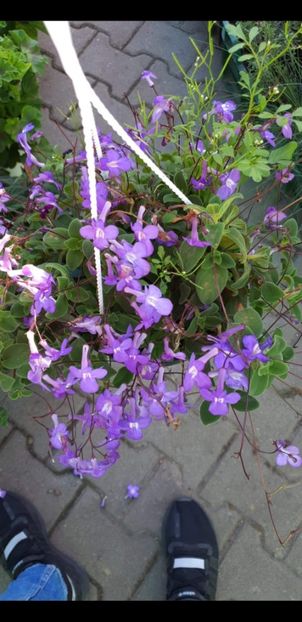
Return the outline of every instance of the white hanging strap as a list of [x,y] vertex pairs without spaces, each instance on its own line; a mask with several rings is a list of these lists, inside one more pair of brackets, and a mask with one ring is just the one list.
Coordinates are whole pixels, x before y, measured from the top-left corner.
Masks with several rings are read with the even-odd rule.
[[[87,156],[87,161],[91,207],[91,214],[93,218],[97,218],[96,178],[93,145],[95,146],[98,157],[102,156],[102,152],[92,111],[92,104],[107,123],[151,170],[180,198],[183,203],[190,205],[190,201],[132,139],[104,105],[94,91],[85,76],[73,45],[71,33],[68,21],[43,21],[57,50],[65,71],[72,81],[78,101],[83,125],[83,132]],[[100,314],[104,312],[102,285],[100,251],[95,248],[95,254],[98,295]]]

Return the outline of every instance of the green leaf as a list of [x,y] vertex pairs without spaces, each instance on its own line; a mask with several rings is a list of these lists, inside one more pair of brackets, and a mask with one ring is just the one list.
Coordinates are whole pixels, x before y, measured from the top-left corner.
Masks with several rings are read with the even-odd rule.
[[249,394],[252,396],[256,396],[260,395],[267,389],[268,383],[268,377],[267,375],[263,376],[259,376],[258,373],[258,369],[254,369],[251,374],[250,382],[249,387]]
[[200,268],[197,273],[195,282],[196,292],[199,298],[203,304],[209,304],[215,301],[226,285],[229,275],[228,270],[222,266],[215,265],[212,269],[206,269]]
[[276,302],[283,299],[283,290],[272,282],[267,281],[262,285],[261,289],[261,293],[262,297],[270,303],[274,304]]
[[64,242],[64,248],[68,249],[69,250],[81,250],[82,248],[82,239],[74,237],[72,237],[70,238]]
[[179,251],[184,268],[185,272],[190,272],[201,260],[205,252],[205,248],[197,247],[192,247],[183,241],[180,246]]
[[294,353],[294,348],[290,346],[287,346],[283,351],[282,353],[283,359],[286,362],[290,360],[294,357],[295,351]]
[[80,287],[76,285],[73,285],[75,286],[71,288],[66,290],[65,294],[68,300],[70,300],[73,302],[79,303],[82,302],[86,302],[89,298],[89,293],[82,287]]
[[257,338],[262,334],[263,330],[262,320],[258,312],[252,307],[248,307],[237,312],[234,316],[234,322],[240,324],[242,323],[252,330],[253,334],[255,334]]
[[208,425],[213,423],[217,423],[219,419],[219,417],[211,414],[209,410],[209,406],[210,406],[209,402],[204,401],[201,405],[200,410],[200,418],[202,422],[204,425]]
[[69,278],[69,273],[66,267],[66,266],[60,264],[55,262],[46,262],[44,263],[39,265],[39,267],[49,271],[53,270],[58,271],[61,275]]
[[82,251],[84,255],[87,259],[91,258],[92,255],[93,257],[94,249],[92,242],[89,240],[85,239],[82,243]]
[[298,147],[298,143],[294,141],[289,141],[284,146],[275,149],[270,152],[269,159],[269,164],[279,164],[282,168],[287,166],[291,161],[294,153]]
[[302,107],[298,107],[297,109],[292,112],[292,116],[294,117],[297,116],[302,117]]
[[63,317],[67,314],[68,310],[68,303],[67,298],[64,291],[64,293],[60,294],[59,295],[56,301],[56,309],[54,313],[46,313],[46,317],[52,320],[58,319]]
[[257,26],[253,26],[249,32],[249,38],[250,44],[258,34],[259,32],[259,28]]
[[233,54],[235,53],[244,47],[244,43],[238,43],[232,46],[232,47],[228,49],[229,54]]
[[175,184],[182,192],[186,194],[187,192],[187,183],[183,174],[180,170],[179,172],[176,173],[174,177],[174,182]]
[[235,290],[235,291],[244,287],[247,283],[248,282],[251,270],[251,266],[247,263],[244,268],[244,270],[241,276],[235,281],[231,284],[230,285],[230,289]]
[[[10,390],[14,382],[14,378],[11,376],[9,376],[1,372],[0,375],[0,387],[2,391],[7,392]],[[1,422],[0,424],[1,426]]]
[[4,311],[0,310],[0,331],[6,332],[10,333],[15,331],[18,326],[18,324],[15,319],[12,315],[10,311]]
[[241,399],[235,404],[233,406],[234,409],[239,411],[242,412],[248,411],[255,410],[259,407],[259,402],[253,397],[252,396],[240,391],[236,391],[240,396],[241,394]]
[[7,411],[4,407],[0,407],[0,426],[2,427],[6,427],[8,424],[9,419],[9,415]]
[[236,263],[232,257],[225,252],[221,252],[223,253],[220,253],[221,261],[221,265],[226,268],[232,268],[236,266]]
[[25,343],[15,343],[10,345],[3,350],[1,354],[2,365],[7,369],[16,369],[28,362],[29,354],[29,346]]
[[43,242],[49,247],[54,250],[60,250],[64,249],[64,244],[67,237],[67,230],[64,228],[57,227],[59,228],[54,228],[53,230],[46,233],[43,237]]
[[243,54],[245,55],[241,55],[238,59],[239,62],[246,62],[244,61],[249,60],[253,58],[253,55],[251,54]]
[[[243,235],[239,232],[237,228],[233,227],[229,227],[225,233],[222,239],[222,246],[226,252],[234,252],[234,247],[240,250],[241,255],[241,259],[242,263],[245,263],[247,259],[247,252],[246,243]],[[227,242],[231,240],[231,245]],[[228,243],[226,248],[225,243]]]
[[215,224],[209,224],[207,225],[208,233],[206,236],[206,240],[210,242],[211,242],[214,247],[218,246],[220,242],[224,232],[224,223],[220,222],[219,222]]
[[[292,106],[289,104],[284,104],[280,106],[279,106],[276,112],[277,114],[287,111],[287,110],[291,109]],[[301,109],[302,111],[302,108]]]
[[278,357],[283,351],[286,347],[286,342],[283,337],[284,336],[275,333],[273,339],[273,344],[270,348],[266,350],[265,354],[270,358]]
[[66,256],[66,263],[69,269],[72,271],[79,267],[83,262],[84,256],[81,250],[68,250]]
[[117,388],[121,386],[124,383],[128,384],[133,378],[133,374],[126,368],[121,368],[117,373],[114,378],[113,381],[113,386]]
[[83,223],[77,218],[76,218],[72,220],[68,228],[68,235],[72,238],[80,237],[80,229],[83,225]]

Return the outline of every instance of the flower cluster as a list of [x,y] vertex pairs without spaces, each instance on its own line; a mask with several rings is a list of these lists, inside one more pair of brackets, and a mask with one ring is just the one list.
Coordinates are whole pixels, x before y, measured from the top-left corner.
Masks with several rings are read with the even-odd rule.
[[[4,377],[13,397],[32,384],[70,405],[70,413],[61,418],[58,409],[52,413],[47,437],[61,464],[69,467],[76,476],[102,477],[119,458],[121,440],[142,441],[146,429],[156,420],[176,428],[190,411],[190,395],[195,394],[201,405],[201,419],[208,424],[237,410],[248,412],[258,397],[277,377],[283,379],[289,374],[289,362],[293,354],[274,322],[265,331],[261,318],[281,305],[282,319],[290,309],[291,323],[300,321],[301,282],[291,261],[295,245],[300,244],[295,221],[278,205],[268,207],[261,223],[248,227],[237,204],[243,184],[249,176],[256,183],[271,173],[275,184],[288,184],[293,179],[292,164],[281,147],[270,156],[280,137],[271,131],[276,127],[284,140],[291,141],[296,113],[278,111],[263,122],[248,123],[239,116],[235,101],[212,100],[195,118],[196,124],[182,120],[190,104],[157,94],[154,85],[155,75],[146,70],[141,76],[156,93],[149,116],[135,111],[135,126],[127,131],[150,154],[160,140],[163,147],[169,143],[176,149],[159,157],[168,174],[176,167],[175,180],[190,197],[191,205],[182,205],[135,160],[125,145],[118,144],[110,135],[99,134],[104,156],[94,159],[97,173],[97,219],[91,218],[87,163],[85,150],[56,162],[37,160],[32,145],[40,139],[31,123],[17,137],[25,155],[25,165],[30,187],[25,216],[18,213],[17,227],[8,221],[0,241],[0,261],[4,330],[15,334],[11,341],[7,335],[2,356],[5,370]],[[302,464],[298,449],[284,440],[275,441],[276,464],[297,467]],[[94,248],[101,252],[105,300],[105,315],[99,316],[95,290]],[[0,210],[7,220],[13,198],[0,184]],[[18,377],[10,376],[12,346],[25,359],[15,362]],[[76,391],[85,398],[80,412],[74,412],[71,405]],[[127,499],[138,497],[137,485],[128,485]],[[278,251],[281,256],[281,267],[278,271],[272,257]],[[177,364],[177,382],[171,384],[171,368]],[[25,325],[27,342],[19,336]],[[177,127],[177,114],[182,122]]]

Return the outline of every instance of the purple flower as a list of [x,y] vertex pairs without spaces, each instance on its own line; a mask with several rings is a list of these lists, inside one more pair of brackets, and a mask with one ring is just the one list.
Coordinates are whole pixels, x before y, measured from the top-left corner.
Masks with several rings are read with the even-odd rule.
[[118,236],[119,230],[116,226],[112,225],[105,226],[104,222],[101,220],[93,220],[91,221],[91,225],[86,225],[80,228],[80,233],[83,238],[92,240],[95,247],[101,250],[108,248],[110,243]]
[[[148,250],[143,242],[136,242],[133,246],[124,240],[120,243],[115,241],[111,244],[111,248],[122,261],[120,264],[126,267],[131,268],[131,272],[136,278],[140,278],[147,275],[150,271],[150,265],[144,258],[148,256]],[[128,269],[125,271],[129,273]]]
[[81,320],[79,319],[72,323],[72,330],[77,333],[78,332],[87,332],[94,335],[97,334],[102,335],[102,330],[100,324],[100,316],[84,316]]
[[71,384],[67,380],[63,380],[59,378],[55,379],[51,378],[48,374],[44,374],[42,377],[44,381],[51,385],[52,388],[50,389],[55,398],[59,399],[63,399],[68,395],[73,395],[75,392],[70,388]]
[[146,208],[144,206],[140,206],[136,222],[130,226],[135,235],[135,237],[138,242],[142,242],[145,246],[147,250],[148,254],[146,256],[152,255],[154,248],[150,240],[156,239],[158,237],[159,233],[158,227],[155,225],[147,225],[143,228],[143,216]]
[[276,180],[280,181],[281,183],[286,184],[290,182],[295,176],[288,168],[286,168],[276,172],[275,176]]
[[57,449],[61,449],[61,450],[65,448],[67,442],[68,432],[66,425],[62,423],[58,423],[58,417],[55,413],[51,417],[54,423],[54,428],[49,431],[50,438],[50,442],[53,447]]
[[[144,406],[138,406],[139,395],[137,394],[136,396],[128,399],[127,409],[124,413],[123,419],[120,424],[120,428],[126,435],[129,440],[138,441],[142,440],[143,436],[142,430],[148,427],[151,423],[151,418],[149,414],[148,409]],[[131,412],[127,412],[128,409]]]
[[101,170],[107,170],[110,178],[118,176],[122,173],[128,171],[135,166],[133,161],[129,158],[121,154],[115,149],[109,149],[107,152],[105,157],[101,158],[100,162],[99,162]]
[[[82,203],[83,208],[88,209],[92,208],[91,207],[89,187],[88,170],[84,165],[81,169],[82,171],[80,191],[80,194],[83,200]],[[97,205],[98,213],[102,210],[107,200],[108,193],[108,189],[106,184],[102,181],[96,183]]]
[[257,359],[262,362],[266,362],[269,360],[268,357],[263,354],[261,347],[257,339],[254,335],[245,335],[242,340],[244,347],[242,350],[242,354],[249,363]]
[[50,367],[51,363],[51,358],[47,356],[43,356],[38,352],[29,354],[29,363],[31,370],[27,373],[27,377],[33,384],[38,384],[44,388],[46,388],[42,381],[42,375],[45,370]]
[[287,441],[282,440],[278,440],[274,443],[278,451],[276,455],[276,464],[279,466],[284,466],[287,464],[294,468],[299,468],[302,464],[302,458],[300,455],[300,451],[298,447],[291,445],[289,445]]
[[0,181],[0,212],[4,213],[8,212],[8,209],[5,204],[6,203],[10,200],[10,197],[3,186],[3,185]]
[[17,139],[19,143],[25,152],[27,156],[26,161],[26,165],[30,167],[30,166],[34,165],[40,167],[44,167],[45,165],[37,160],[37,158],[33,155],[30,147],[27,140],[27,133],[34,129],[34,125],[31,123],[29,124],[28,124],[22,129],[21,133],[18,134]]
[[277,146],[276,145],[275,140],[276,140],[274,134],[268,130],[260,130],[259,132],[262,138],[273,147]]
[[192,226],[191,233],[191,237],[186,237],[182,238],[191,246],[198,247],[205,247],[212,246],[211,242],[207,241],[200,241],[199,239],[198,228],[198,223],[199,221],[197,216],[194,216],[191,220]]
[[201,177],[197,180],[194,178],[191,179],[191,185],[197,190],[202,190],[208,186],[211,182],[211,178],[210,177],[207,181],[207,170],[208,172],[207,162],[204,160],[202,163],[202,168]]
[[154,85],[154,84],[153,80],[158,78],[157,77],[155,74],[148,70],[144,70],[141,74],[141,79],[145,79],[150,87],[153,87]]
[[3,498],[1,499],[5,498],[5,497],[7,493],[8,492],[0,488],[0,498]]
[[179,239],[177,235],[174,231],[164,231],[164,229],[159,225],[158,224],[159,233],[157,241],[159,245],[160,244],[161,244],[167,247],[175,246],[178,243]]
[[233,169],[230,173],[222,174],[219,179],[222,183],[221,187],[216,191],[216,195],[222,200],[225,200],[233,194],[237,190],[237,186],[240,179],[240,171],[237,169]]
[[85,393],[96,393],[99,389],[98,382],[97,384],[96,379],[100,379],[104,378],[108,374],[107,370],[100,368],[94,369],[89,365],[88,356],[89,346],[84,344],[82,351],[82,355],[81,368],[79,369],[74,366],[70,366],[70,370],[66,381],[73,383],[80,382],[80,386],[81,390]]
[[281,226],[280,224],[283,220],[287,218],[286,214],[280,210],[278,210],[274,207],[268,207],[266,210],[263,222],[267,226],[272,229],[276,229]]
[[69,355],[68,354],[72,351],[72,347],[68,345],[68,339],[65,338],[62,342],[60,347],[60,351],[52,347],[50,347],[45,339],[40,339],[40,343],[44,349],[46,354],[52,361],[56,361],[63,356]]
[[240,399],[240,395],[237,393],[227,393],[223,387],[226,374],[226,369],[221,369],[218,375],[218,379],[217,388],[213,388],[210,390],[207,388],[200,388],[200,394],[205,400],[210,402],[209,411],[214,415],[219,416],[223,416],[228,414],[228,404],[233,404],[237,403]]
[[184,377],[183,385],[185,392],[191,391],[195,385],[201,389],[203,387],[211,387],[211,382],[207,374],[203,372],[205,364],[203,358],[199,359],[196,359],[195,355],[196,354],[192,353]]
[[[162,298],[162,293],[159,288],[153,285],[145,286],[144,291],[136,291],[130,288],[126,287],[124,292],[133,294],[136,298],[136,302],[132,302],[131,304],[138,314],[142,321],[142,325],[146,328],[150,327],[154,323],[158,322],[161,318],[161,316],[166,316],[170,314],[173,308],[172,302],[166,298]],[[137,305],[140,304],[140,307]]]
[[170,108],[170,101],[165,99],[164,97],[159,95],[155,97],[153,101],[154,107],[151,120],[153,124],[154,123],[159,120],[163,112],[168,112]]
[[225,380],[225,384],[229,387],[235,389],[237,389],[243,391],[248,391],[249,384],[248,382],[248,378],[241,372],[236,371],[229,368],[227,370],[227,374]]
[[125,498],[127,499],[127,498],[131,499],[138,498],[140,493],[139,492],[139,486],[130,484],[127,487],[127,494]]
[[164,352],[161,356],[161,360],[167,361],[176,359],[180,360],[184,360],[187,358],[186,357],[185,353],[181,352],[175,352],[171,349],[169,345],[169,341],[168,337],[164,337]]
[[207,151],[206,150],[204,146],[204,144],[202,140],[198,139],[196,144],[196,148],[199,153],[203,154]]
[[231,100],[228,100],[225,102],[215,100],[213,101],[214,107],[212,111],[217,117],[219,121],[222,121],[227,123],[233,121],[234,117],[232,113],[237,107],[235,103]]
[[57,182],[54,178],[52,173],[49,171],[46,171],[39,173],[39,175],[35,177],[34,176],[34,181],[39,184],[40,183],[48,183],[52,184],[56,186],[57,190],[61,190],[62,185]]
[[288,139],[291,139],[292,137],[292,114],[290,113],[285,113],[284,116],[287,120],[287,123],[282,127],[281,131],[284,137]]

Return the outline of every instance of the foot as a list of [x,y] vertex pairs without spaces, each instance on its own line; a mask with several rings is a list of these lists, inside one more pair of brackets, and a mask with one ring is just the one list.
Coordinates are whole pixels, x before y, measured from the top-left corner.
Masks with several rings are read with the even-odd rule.
[[212,524],[204,511],[196,501],[187,497],[183,497],[174,501],[169,508],[166,520],[165,529],[167,559],[168,567],[167,600],[214,600],[216,589],[218,569],[218,546],[216,536]]
[[54,565],[59,569],[66,584],[68,592],[68,600],[82,600],[88,585],[88,579],[86,574],[74,561],[54,547],[49,540],[44,522],[34,506],[27,500],[15,493],[1,491],[0,502],[0,555],[3,555],[6,569],[14,579],[26,568],[37,563]]

